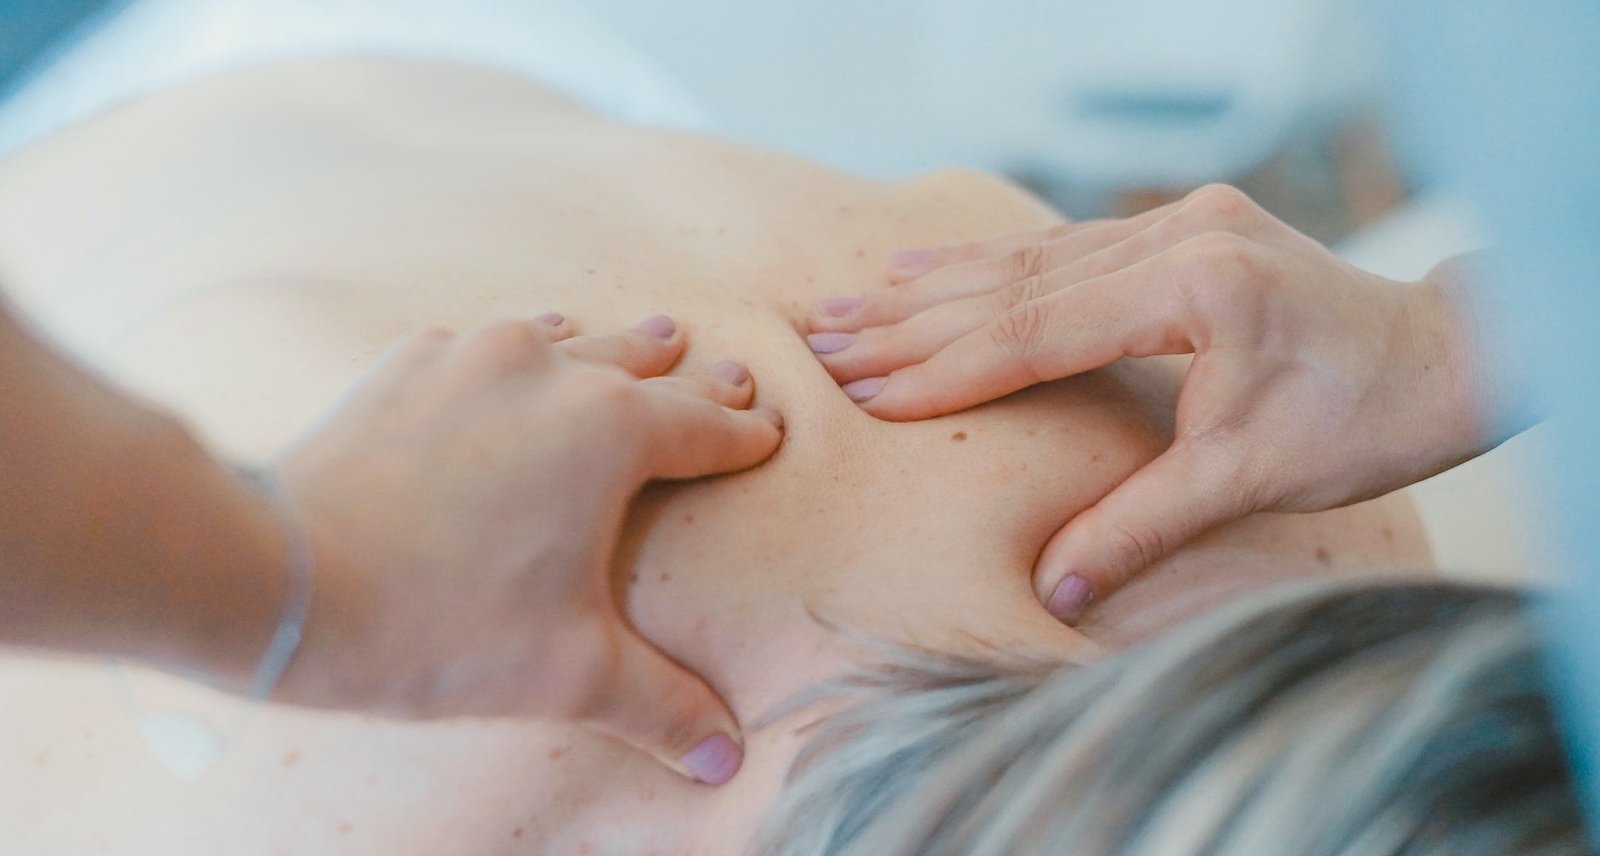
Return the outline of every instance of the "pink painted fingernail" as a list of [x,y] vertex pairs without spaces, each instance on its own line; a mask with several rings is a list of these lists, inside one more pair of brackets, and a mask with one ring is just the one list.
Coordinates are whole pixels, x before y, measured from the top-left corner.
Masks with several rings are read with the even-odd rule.
[[748,370],[738,363],[731,361],[721,361],[710,367],[709,373],[734,385],[743,385],[750,377]]
[[892,253],[889,258],[889,266],[891,271],[900,277],[912,277],[925,272],[932,267],[937,255],[934,250],[926,249],[912,249]]
[[838,297],[821,300],[816,305],[816,310],[824,315],[832,317],[844,317],[854,312],[862,306],[863,300],[858,297]]
[[817,354],[829,354],[841,351],[850,346],[856,338],[855,334],[827,332],[823,333],[807,334],[806,340],[811,350]]
[[1073,574],[1063,579],[1056,587],[1046,604],[1046,609],[1061,622],[1068,623],[1078,618],[1093,598],[1093,591],[1088,580],[1081,575]]
[[670,339],[676,331],[676,324],[671,318],[665,315],[658,314],[649,317],[635,325],[634,330],[663,339]]
[[558,326],[564,323],[565,319],[564,315],[558,312],[550,312],[537,316],[535,320],[551,326]]
[[844,384],[841,388],[852,401],[859,403],[869,400],[879,394],[887,382],[888,377],[876,377],[863,379]]
[[700,782],[712,785],[721,785],[732,779],[742,764],[742,752],[735,742],[725,734],[718,733],[707,738],[679,759],[684,767]]

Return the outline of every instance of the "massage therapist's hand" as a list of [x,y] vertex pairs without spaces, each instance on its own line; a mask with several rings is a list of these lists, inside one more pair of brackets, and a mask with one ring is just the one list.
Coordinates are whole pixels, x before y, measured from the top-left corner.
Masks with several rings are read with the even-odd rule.
[[685,335],[662,315],[617,335],[575,335],[570,323],[553,314],[538,320],[501,323],[460,335],[432,331],[400,341],[319,429],[278,457],[273,468],[318,552],[317,586],[306,637],[277,695],[287,701],[409,717],[524,716],[589,722],[654,754],[675,769],[717,784],[731,776],[740,762],[735,719],[706,683],[639,638],[618,613],[608,571],[630,500],[652,479],[684,479],[743,469],[765,460],[781,442],[781,419],[771,410],[750,411],[754,384],[743,367],[725,362],[692,377],[662,377],[685,350]]
[[811,314],[809,343],[827,369],[869,413],[888,420],[913,420],[949,413],[1043,382],[1105,366],[1125,356],[1194,354],[1177,403],[1176,435],[1170,448],[1060,529],[1043,550],[1033,575],[1036,593],[1051,612],[1067,621],[1167,553],[1212,527],[1257,511],[1315,511],[1368,499],[1441,471],[1487,448],[1476,407],[1477,368],[1443,268],[1419,283],[1397,283],[1357,270],[1263,211],[1235,188],[1213,186],[1132,219],[1089,222],[964,247],[897,253],[890,261],[895,285],[864,296],[823,301]]

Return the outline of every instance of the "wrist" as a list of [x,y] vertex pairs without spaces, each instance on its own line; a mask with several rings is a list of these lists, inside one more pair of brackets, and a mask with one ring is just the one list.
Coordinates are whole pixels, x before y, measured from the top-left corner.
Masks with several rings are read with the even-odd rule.
[[184,492],[168,504],[177,514],[166,516],[155,537],[167,543],[166,554],[177,557],[172,572],[177,578],[161,589],[175,648],[164,665],[186,671],[228,692],[249,693],[252,680],[291,599],[293,552],[283,523],[269,501],[236,472],[218,463],[185,431],[183,441],[188,477],[174,480]]
[[382,688],[383,673],[374,651],[383,647],[373,620],[373,593],[367,577],[359,570],[371,563],[362,562],[359,552],[351,552],[348,538],[341,537],[339,515],[301,501],[294,493],[294,477],[280,468],[270,468],[266,476],[276,481],[284,506],[282,513],[290,515],[316,574],[298,648],[278,682],[271,699],[298,706],[333,709],[363,709],[372,707]]
[[1430,437],[1441,460],[1436,469],[1441,471],[1482,453],[1501,441],[1492,428],[1493,401],[1496,397],[1491,373],[1487,371],[1480,348],[1479,325],[1467,290],[1448,264],[1441,264],[1411,286],[1408,313],[1410,337],[1415,349],[1412,358],[1418,367],[1414,401],[1424,404],[1417,416],[1418,426],[1417,437]]

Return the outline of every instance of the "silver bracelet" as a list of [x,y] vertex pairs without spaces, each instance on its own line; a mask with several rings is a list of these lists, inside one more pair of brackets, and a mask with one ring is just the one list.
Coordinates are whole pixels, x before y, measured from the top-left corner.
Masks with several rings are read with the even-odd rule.
[[279,682],[299,647],[309,613],[313,591],[315,555],[307,532],[295,515],[291,504],[278,482],[265,469],[241,466],[240,473],[268,499],[281,523],[287,544],[290,576],[286,604],[278,625],[265,650],[249,685],[248,698],[256,702],[267,700]]
[[279,484],[265,470],[240,467],[237,472],[267,498],[283,528],[288,547],[289,583],[284,611],[247,688],[246,703],[225,731],[202,716],[180,711],[150,712],[141,705],[122,670],[113,664],[113,675],[119,693],[135,716],[138,729],[149,751],[161,765],[178,778],[192,780],[206,772],[222,757],[229,745],[243,734],[257,706],[270,697],[299,648],[308,616],[313,592],[314,554],[310,539]]

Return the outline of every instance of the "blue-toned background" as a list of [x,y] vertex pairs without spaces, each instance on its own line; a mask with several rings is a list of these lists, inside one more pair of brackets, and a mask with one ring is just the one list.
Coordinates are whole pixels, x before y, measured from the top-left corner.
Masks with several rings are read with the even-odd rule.
[[0,93],[8,88],[15,74],[29,61],[40,54],[78,22],[109,6],[111,0],[0,0]]

